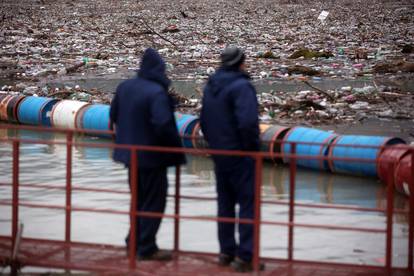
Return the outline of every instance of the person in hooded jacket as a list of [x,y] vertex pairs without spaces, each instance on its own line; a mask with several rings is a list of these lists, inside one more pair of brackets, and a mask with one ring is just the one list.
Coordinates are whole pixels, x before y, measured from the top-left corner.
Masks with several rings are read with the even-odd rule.
[[[166,75],[166,65],[160,55],[153,48],[148,48],[143,55],[137,77],[124,81],[118,86],[110,108],[110,118],[115,131],[115,144],[173,147],[182,147],[181,140],[177,131],[175,118],[173,112],[173,101],[168,92],[170,81]],[[116,148],[113,155],[113,159],[124,164],[128,169],[130,179],[132,170],[137,170],[137,211],[163,213],[165,209],[168,184],[167,179],[167,167],[185,164],[185,155],[177,153],[167,153],[144,151],[138,151],[138,168],[131,167],[131,152],[127,149]],[[138,260],[171,260],[171,252],[159,249],[156,243],[156,235],[161,222],[161,218],[136,217],[136,252]],[[126,239],[127,247],[129,249],[129,233]]]
[[[245,71],[245,55],[241,49],[234,47],[228,47],[221,53],[221,67],[209,79],[204,89],[200,119],[202,131],[211,149],[251,151],[259,151],[258,103],[255,89],[249,80],[249,77]],[[239,218],[252,219],[254,215],[254,160],[249,157],[222,156],[214,155],[213,159],[215,164],[216,186],[218,197],[218,217],[235,218],[235,206],[239,205]],[[235,223],[218,222],[218,233],[220,248],[219,265],[231,265],[236,271],[243,272],[252,270],[253,232],[253,226],[249,224],[238,224],[239,236],[239,245],[235,239]]]

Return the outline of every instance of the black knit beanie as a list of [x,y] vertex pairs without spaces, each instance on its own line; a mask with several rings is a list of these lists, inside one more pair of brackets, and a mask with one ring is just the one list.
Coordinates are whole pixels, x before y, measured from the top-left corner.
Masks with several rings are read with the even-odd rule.
[[227,47],[221,54],[221,58],[222,66],[225,67],[238,67],[243,63],[245,59],[245,56],[244,51],[236,47]]

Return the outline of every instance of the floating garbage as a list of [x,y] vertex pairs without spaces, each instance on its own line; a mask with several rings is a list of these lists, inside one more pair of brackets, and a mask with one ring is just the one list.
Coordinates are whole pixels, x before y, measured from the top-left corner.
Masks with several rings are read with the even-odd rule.
[[[254,78],[260,78],[260,72],[273,72],[272,76],[284,76],[280,65],[293,66],[297,64],[308,67],[321,66],[322,73],[332,76],[354,77],[361,73],[361,69],[352,67],[352,63],[363,64],[363,69],[371,70],[379,62],[391,63],[397,60],[412,63],[413,44],[410,39],[412,24],[407,24],[414,15],[413,9],[407,9],[404,1],[386,5],[380,0],[371,1],[369,6],[362,2],[341,0],[330,3],[328,9],[321,9],[325,4],[322,0],[292,4],[281,3],[274,7],[268,3],[253,1],[239,1],[236,9],[225,2],[216,0],[188,6],[184,9],[165,0],[152,2],[143,9],[141,2],[130,2],[127,10],[121,2],[107,2],[98,0],[95,10],[85,9],[83,1],[68,1],[55,5],[42,5],[42,1],[35,1],[28,6],[19,2],[2,6],[4,30],[0,32],[1,47],[0,52],[0,76],[11,77],[24,82],[35,82],[48,78],[58,78],[79,74],[111,74],[137,67],[142,50],[149,45],[155,45],[173,68],[170,72],[173,79],[195,79],[210,67],[216,68],[219,61],[219,54],[225,45],[231,43],[244,47],[249,65],[249,71]],[[400,72],[412,72],[409,65],[400,68],[374,69],[373,73]],[[15,17],[16,10],[23,10],[27,16]],[[295,58],[291,54],[306,48],[308,52],[297,53]],[[106,7],[112,11],[109,17],[102,7]],[[321,57],[328,62],[322,66],[319,61]],[[384,20],[384,14],[394,20]],[[143,11],[138,14],[129,11]],[[61,10],[69,11],[71,16]],[[263,29],[263,25],[272,27]]]
[[317,19],[321,21],[321,23],[324,23],[329,14],[329,12],[324,10],[325,11],[322,11],[319,15]]

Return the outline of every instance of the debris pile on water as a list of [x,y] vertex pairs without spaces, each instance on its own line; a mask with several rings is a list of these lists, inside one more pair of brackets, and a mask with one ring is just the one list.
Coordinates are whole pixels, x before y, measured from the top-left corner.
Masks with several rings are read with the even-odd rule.
[[[157,48],[167,62],[168,75],[174,80],[189,80],[203,83],[219,64],[219,54],[225,46],[230,44],[242,46],[246,52],[248,70],[253,79],[309,82],[327,79],[374,79],[383,75],[397,80],[402,77],[412,78],[414,68],[414,10],[411,1],[349,0],[329,1],[238,1],[237,5],[219,0],[207,1],[112,1],[94,0],[86,2],[57,0],[52,2],[40,0],[27,2],[4,0],[0,4],[2,18],[0,36],[0,78],[13,80],[13,85],[1,88],[3,91],[93,102],[108,103],[112,96],[97,89],[86,89],[75,87],[49,88],[48,83],[71,78],[86,78],[90,76],[107,76],[126,73],[137,68],[142,51],[149,46]],[[340,87],[326,92],[314,85],[309,90],[290,93],[283,91],[268,91],[260,96],[262,120],[284,120],[296,123],[303,121],[309,124],[348,122],[371,116],[398,119],[413,119],[413,91],[399,91],[389,87],[376,86],[362,87]],[[197,115],[200,105],[198,91],[193,98],[179,97],[179,108]]]
[[[261,77],[260,72],[267,72],[267,76],[286,78],[286,68],[298,64],[320,71],[323,75],[341,77],[352,77],[388,71],[374,69],[379,62],[386,64],[398,61],[406,65],[398,67],[398,71],[413,72],[414,12],[411,1],[353,1],[343,0],[330,2],[314,1],[303,3],[299,1],[238,1],[236,6],[225,1],[119,1],[108,2],[103,0],[81,1],[31,1],[24,4],[18,1],[4,0],[0,5],[2,10],[0,64],[4,75],[24,80],[37,80],[43,77],[80,73],[96,72],[100,74],[109,74],[122,69],[137,68],[140,52],[148,46],[156,47],[167,60],[170,71],[175,79],[205,78],[209,67],[216,67],[219,53],[227,43],[244,46],[248,58],[249,70],[255,78]],[[323,22],[319,19],[321,12],[325,14]]]

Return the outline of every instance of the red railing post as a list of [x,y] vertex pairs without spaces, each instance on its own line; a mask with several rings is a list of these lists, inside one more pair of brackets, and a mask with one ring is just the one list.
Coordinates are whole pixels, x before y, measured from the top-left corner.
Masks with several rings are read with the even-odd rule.
[[130,172],[131,202],[130,207],[131,205],[130,214],[130,224],[129,247],[129,265],[130,269],[135,269],[136,267],[136,241],[137,238],[136,235],[137,206],[138,192],[137,182],[138,176],[138,162],[137,158],[138,152],[134,147],[131,150]]
[[414,255],[413,250],[414,252],[414,149],[412,149],[411,152],[411,183],[408,183],[409,189],[408,189],[410,194],[409,197],[409,207],[410,205],[409,212],[409,235],[408,239],[409,243],[408,248],[408,268],[410,271],[414,271],[414,267],[413,263]]
[[388,171],[390,172],[387,177],[387,220],[386,225],[387,223],[386,232],[386,268],[389,272],[392,268],[392,246],[393,224],[393,219],[394,197],[394,189],[395,191],[394,182],[394,163],[390,162],[388,167]]
[[254,222],[253,227],[254,225],[253,258],[253,267],[254,271],[260,271],[260,235],[261,213],[261,200],[262,174],[263,160],[261,156],[257,155],[255,157],[255,182],[254,211]]
[[180,247],[179,244],[180,221],[179,219],[180,211],[180,167],[178,164],[176,167],[176,172],[175,176],[176,180],[175,187],[175,216],[176,216],[174,220],[174,252],[178,252]]
[[72,176],[72,150],[73,132],[67,132],[66,134],[66,138],[67,142],[66,147],[66,161],[67,159],[66,166],[66,200],[65,223],[65,242],[70,242],[71,240],[71,210],[72,206],[71,205],[72,183],[71,184]]
[[20,142],[18,141],[13,141],[13,177],[12,202],[12,249],[13,247],[14,249],[18,231],[19,207],[19,148]]
[[291,157],[289,158],[290,166],[290,175],[289,180],[290,178],[289,190],[290,194],[289,195],[289,217],[288,240],[288,260],[291,261],[293,260],[294,232],[294,221],[295,193],[295,189],[296,167],[296,143],[291,143],[291,152],[290,150]]

